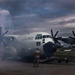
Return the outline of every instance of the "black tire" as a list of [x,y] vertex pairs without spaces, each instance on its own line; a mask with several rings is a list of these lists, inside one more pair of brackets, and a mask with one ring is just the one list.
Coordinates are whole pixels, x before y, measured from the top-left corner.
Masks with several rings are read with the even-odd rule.
[[65,62],[68,63],[68,58],[65,58]]
[[67,63],[68,63],[68,60],[64,61]]
[[58,60],[58,63],[61,63],[61,60]]

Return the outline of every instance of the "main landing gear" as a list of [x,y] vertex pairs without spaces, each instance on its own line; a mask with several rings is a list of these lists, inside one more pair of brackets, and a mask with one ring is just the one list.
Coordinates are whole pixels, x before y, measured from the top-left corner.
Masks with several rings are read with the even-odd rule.
[[60,62],[65,61],[66,63],[70,62],[68,60],[68,58],[63,58],[65,59],[58,59],[58,63],[62,63]]

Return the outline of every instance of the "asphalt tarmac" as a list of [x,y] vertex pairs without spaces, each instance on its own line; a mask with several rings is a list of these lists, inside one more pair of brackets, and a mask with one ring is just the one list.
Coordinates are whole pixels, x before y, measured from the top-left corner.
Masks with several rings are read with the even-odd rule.
[[18,61],[0,61],[0,75],[75,75],[75,62],[69,62],[68,64],[64,62],[62,62],[61,64],[57,64],[59,63],[55,61],[56,62],[52,62],[48,64],[39,64],[39,67],[33,67],[33,63],[18,62],[16,62]]

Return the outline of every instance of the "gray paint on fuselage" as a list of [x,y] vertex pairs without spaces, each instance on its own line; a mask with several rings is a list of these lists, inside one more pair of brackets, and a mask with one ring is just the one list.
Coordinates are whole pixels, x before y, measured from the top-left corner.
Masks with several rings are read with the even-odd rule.
[[[39,48],[43,56],[44,53],[43,49],[43,45],[46,44],[41,41],[44,39],[35,39],[36,35],[40,33],[40,34],[45,35],[50,35],[48,33],[42,32],[34,32],[34,33],[22,35],[8,35],[6,36],[10,38],[11,37],[15,38],[10,42],[9,41],[9,46],[14,46],[16,48],[17,52],[18,55],[27,57],[28,56],[33,56],[33,54],[37,47],[38,48]],[[53,42],[52,38],[48,38],[46,42],[52,42],[53,44]],[[36,42],[41,42],[41,45],[40,46],[36,46]],[[46,40],[46,39],[45,38],[45,40]]]

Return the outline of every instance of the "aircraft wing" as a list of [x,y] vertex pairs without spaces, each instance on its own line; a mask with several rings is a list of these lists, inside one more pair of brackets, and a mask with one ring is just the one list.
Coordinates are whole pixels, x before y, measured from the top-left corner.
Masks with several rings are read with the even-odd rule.
[[58,37],[56,38],[58,41],[62,41],[66,43],[71,45],[75,44],[75,39],[72,39],[68,37]]

